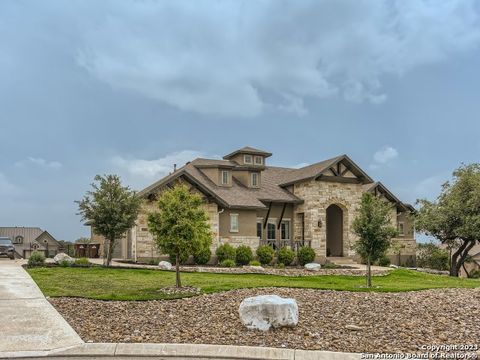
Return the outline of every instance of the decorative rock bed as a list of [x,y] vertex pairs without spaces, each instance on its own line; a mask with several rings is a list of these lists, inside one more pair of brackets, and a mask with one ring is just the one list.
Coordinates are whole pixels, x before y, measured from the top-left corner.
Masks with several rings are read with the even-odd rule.
[[[261,289],[243,289],[176,300],[142,301],[100,301],[76,298],[54,298],[48,299],[81,336],[84,341],[105,342],[139,342],[219,344],[262,346],[353,352],[421,352],[420,345],[445,344],[479,344],[480,332],[478,305],[480,301],[480,289],[440,289],[397,293],[330,291],[307,289],[265,288]],[[238,311],[240,304],[246,297],[273,294],[296,299],[299,310],[299,321],[297,326],[279,328],[268,331],[249,330],[241,323]]]
[[[335,268],[321,268],[314,271],[310,271],[303,267],[290,267],[284,268],[253,266],[234,267],[230,268],[225,267],[213,266],[181,265],[179,271],[186,272],[226,273],[233,274],[253,274],[251,273],[287,276],[308,276],[331,275],[360,276],[365,276],[365,270],[346,266]],[[118,261],[117,263],[122,265],[114,265],[111,267],[129,268],[134,269],[138,268],[160,270],[159,266],[153,265],[138,264]],[[387,275],[394,269],[388,268],[383,269],[372,269],[372,275],[377,276],[382,276]],[[170,271],[175,271],[175,267],[173,265]]]

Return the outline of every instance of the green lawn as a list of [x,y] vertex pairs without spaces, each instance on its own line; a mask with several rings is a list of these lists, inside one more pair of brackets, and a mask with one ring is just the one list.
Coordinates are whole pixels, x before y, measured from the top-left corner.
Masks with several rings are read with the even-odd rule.
[[[371,291],[396,292],[438,288],[449,288],[454,287],[469,288],[480,287],[480,279],[461,279],[444,276],[427,274],[408,270],[398,269],[393,271],[389,275],[374,277],[373,281],[374,289],[368,289],[364,287],[365,277],[332,275],[324,276],[291,277],[257,274],[223,274],[201,273],[182,273],[182,285],[200,287],[204,293],[210,293],[241,288],[266,287],[288,287],[356,291]],[[163,299],[168,297],[158,292],[159,288],[173,286],[175,282],[174,272],[138,269],[110,269],[99,267],[91,268],[36,268],[28,269],[29,273],[39,286],[45,295],[53,297],[65,296],[74,297],[81,297],[104,300],[142,300]]]

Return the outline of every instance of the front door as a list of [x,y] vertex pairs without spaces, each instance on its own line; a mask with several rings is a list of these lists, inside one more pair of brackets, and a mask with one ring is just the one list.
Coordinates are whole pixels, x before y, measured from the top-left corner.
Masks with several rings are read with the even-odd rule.
[[332,204],[327,208],[326,213],[326,220],[327,250],[327,256],[335,256],[333,257],[343,256],[343,211],[338,205]]

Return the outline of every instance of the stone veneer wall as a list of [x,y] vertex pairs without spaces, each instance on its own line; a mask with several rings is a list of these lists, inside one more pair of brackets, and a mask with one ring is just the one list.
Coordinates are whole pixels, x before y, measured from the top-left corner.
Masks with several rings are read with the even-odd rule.
[[[135,254],[137,259],[143,259],[158,258],[164,255],[159,252],[152,235],[148,230],[147,218],[150,211],[157,211],[156,202],[146,202],[142,205],[142,209],[137,220],[137,224],[131,232],[132,240],[132,256],[135,260]],[[216,203],[205,203],[204,207],[207,212],[209,218],[209,222],[212,230],[212,240],[211,251],[214,253],[219,243],[219,230],[218,207]]]
[[[228,243],[234,247],[237,247],[241,245],[245,245],[248,246],[254,251],[258,248],[260,241],[259,237],[255,236],[238,236],[232,235],[234,236],[228,236],[220,237],[220,244]],[[214,254],[214,251],[212,251],[212,254]]]
[[[311,246],[315,251],[318,257],[323,260],[326,256],[326,209],[332,204],[338,205],[343,211],[343,252],[344,256],[352,256],[356,253],[350,248],[356,239],[356,235],[351,230],[355,212],[360,203],[363,189],[361,184],[339,183],[312,180],[300,183],[294,185],[294,194],[304,200],[304,203],[299,205],[295,208],[295,214],[304,213],[304,228],[305,240],[311,241]],[[295,226],[293,231],[300,231],[302,226]],[[295,233],[294,238],[301,237],[301,234]],[[320,220],[321,226],[317,226]]]
[[[294,239],[300,240],[302,228],[300,220],[300,213],[304,213],[304,236],[306,241],[311,241],[311,246],[315,251],[319,260],[324,260],[326,256],[326,209],[332,204],[338,205],[343,211],[343,256],[355,256],[355,252],[352,247],[357,238],[352,229],[352,225],[355,218],[355,214],[361,202],[361,198],[364,191],[361,184],[340,183],[312,180],[300,183],[294,185],[294,194],[304,200],[304,203],[297,206],[294,211],[295,215],[294,235]],[[394,240],[404,243],[406,248],[402,250],[402,255],[414,255],[416,243],[414,237],[402,237]],[[392,225],[397,226],[397,211],[393,207],[391,217]],[[321,226],[317,226],[320,220]],[[392,249],[388,252],[392,255]]]

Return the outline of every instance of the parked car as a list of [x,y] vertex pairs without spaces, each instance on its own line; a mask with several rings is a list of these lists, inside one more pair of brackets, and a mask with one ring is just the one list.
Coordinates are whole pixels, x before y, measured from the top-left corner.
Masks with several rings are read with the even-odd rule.
[[15,248],[10,238],[0,238],[0,257],[1,255],[5,255],[8,257],[12,260],[14,260],[15,256]]

